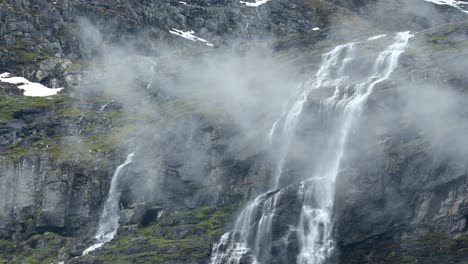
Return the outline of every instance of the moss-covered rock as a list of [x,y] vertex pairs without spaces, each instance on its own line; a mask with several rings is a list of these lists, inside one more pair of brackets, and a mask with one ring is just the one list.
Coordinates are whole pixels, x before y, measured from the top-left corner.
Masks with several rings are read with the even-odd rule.
[[132,231],[122,231],[115,240],[105,245],[103,249],[95,253],[101,263],[201,263],[205,263],[209,260],[212,246],[226,230],[226,224],[232,220],[233,214],[237,211],[240,206],[239,204],[222,207],[201,207],[189,210],[173,212],[138,230]]

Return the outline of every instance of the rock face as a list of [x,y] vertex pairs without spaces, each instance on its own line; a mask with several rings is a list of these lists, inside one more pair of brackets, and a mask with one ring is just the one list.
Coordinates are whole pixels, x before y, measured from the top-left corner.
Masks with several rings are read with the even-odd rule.
[[[87,65],[102,49],[103,43],[126,43],[134,41],[139,53],[152,55],[167,46],[194,61],[209,48],[217,50],[228,46],[234,49],[269,41],[278,55],[289,58],[307,74],[315,71],[322,53],[339,44],[391,31],[418,30],[409,48],[401,57],[390,81],[379,84],[366,106],[359,130],[354,132],[347,148],[352,150],[339,173],[335,206],[337,254],[341,263],[461,263],[466,260],[468,203],[467,167],[465,146],[468,80],[466,76],[468,46],[467,15],[458,10],[414,1],[377,1],[273,0],[257,7],[250,7],[239,1],[212,0],[174,1],[85,1],[79,0],[49,1],[0,1],[0,72],[8,71],[52,87],[66,87],[64,94],[44,98],[26,97],[13,85],[0,82],[0,263],[159,263],[209,263],[213,246],[225,232],[232,229],[237,215],[247,202],[265,191],[276,168],[261,146],[266,133],[249,133],[230,119],[220,119],[216,110],[199,109],[184,99],[164,94],[162,88],[178,76],[169,70],[178,56],[171,57],[156,78],[148,83],[135,83],[142,96],[136,105],[125,100],[93,89],[93,80],[82,81],[90,74]],[[120,184],[120,228],[115,239],[93,254],[81,256],[84,249],[91,245],[114,170],[129,152],[136,152],[134,162],[127,168]],[[292,235],[284,243],[283,235],[299,221],[298,185],[291,185],[281,195],[280,208],[275,215],[271,245],[274,258],[269,263],[295,263],[298,251],[298,238]],[[309,98],[296,133],[304,145],[297,148],[295,155],[306,155],[309,144],[319,149],[321,135],[312,129],[314,122],[308,114],[318,110],[320,99],[334,92],[332,87],[313,92]],[[291,158],[286,167],[288,177],[302,179],[315,164],[302,156],[300,163]],[[204,42],[188,40],[170,33],[174,29],[189,31],[215,45],[208,48]],[[260,116],[256,122],[259,131],[267,126]],[[88,32],[92,23],[105,34]],[[251,263],[254,259],[247,253],[241,263]],[[390,10],[398,19],[389,20]],[[356,67],[355,74],[366,74]]]
[[[79,116],[70,111],[70,101],[60,98],[36,98],[2,94],[5,105],[10,107],[3,110],[7,121],[3,121],[2,132],[2,150],[1,183],[2,188],[1,205],[1,236],[22,239],[31,235],[35,232],[45,232],[49,231],[74,234],[98,214],[99,205],[105,196],[102,189],[106,188],[109,175],[112,171],[114,164],[105,165],[97,160],[87,166],[80,162],[69,162],[65,156],[72,153],[67,150],[67,144],[61,136],[68,137],[70,141],[81,133],[80,128],[88,121],[78,121]],[[94,174],[94,178],[89,177]]]
[[[456,25],[452,24],[422,32],[414,41],[415,45],[401,60],[401,79],[389,89],[384,89],[376,93],[368,110],[369,116],[363,130],[370,131],[363,135],[377,137],[378,146],[362,146],[369,155],[363,155],[357,160],[351,160],[342,173],[338,201],[340,201],[338,231],[342,248],[342,263],[359,263],[365,259],[367,264],[382,261],[386,263],[400,263],[405,261],[409,263],[456,262],[464,260],[467,256],[463,253],[464,241],[463,234],[466,229],[466,206],[465,185],[467,173],[466,151],[464,147],[459,148],[452,140],[462,140],[456,136],[457,132],[446,134],[441,130],[454,129],[456,125],[449,120],[463,120],[467,110],[455,106],[467,102],[466,93],[459,93],[450,104],[436,110],[447,119],[447,123],[433,120],[428,127],[427,117],[414,113],[419,111],[410,106],[412,113],[408,113],[408,105],[417,102],[422,107],[432,95],[433,89],[439,89],[451,83],[452,89],[466,91],[466,85],[460,85],[461,80],[454,77],[453,61],[449,62],[451,50],[456,50],[461,58],[465,58],[467,47],[459,42],[458,38],[466,38],[466,23]],[[425,83],[426,90],[415,88],[421,83]],[[393,111],[392,120],[388,120],[387,111]],[[439,248],[434,245],[447,243],[446,247]],[[451,107],[459,109],[452,113]],[[375,148],[379,149],[377,157]],[[460,59],[462,65],[465,59]],[[417,89],[412,91],[404,89]]]
[[[140,48],[150,49],[158,46],[162,40],[172,46],[181,48],[192,42],[170,34],[169,30],[176,29],[186,31],[193,30],[197,36],[204,38],[217,45],[222,45],[233,39],[263,39],[274,36],[282,36],[299,33],[310,33],[313,27],[325,27],[331,14],[330,10],[336,10],[337,14],[346,12],[325,1],[314,2],[304,1],[275,1],[257,8],[248,7],[238,1],[207,0],[184,2],[167,0],[132,3],[117,0],[95,1],[66,0],[58,2],[48,1],[44,2],[30,1],[1,1],[0,30],[2,37],[0,44],[0,70],[24,75],[28,78],[33,76],[38,81],[42,81],[48,76],[42,68],[38,70],[30,64],[36,64],[41,60],[56,57],[65,57],[72,60],[85,56],[93,56],[97,36],[83,30],[76,26],[90,21],[103,29],[106,33],[105,38],[111,41],[129,41],[136,35],[140,35],[149,45]],[[82,37],[91,39],[88,45],[79,46]],[[40,64],[49,68],[53,60]]]

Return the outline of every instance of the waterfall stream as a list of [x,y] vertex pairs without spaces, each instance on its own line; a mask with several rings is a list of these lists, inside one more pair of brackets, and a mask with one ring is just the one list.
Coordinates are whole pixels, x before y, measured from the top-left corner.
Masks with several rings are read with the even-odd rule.
[[[362,44],[358,42],[340,45],[322,56],[322,61],[314,79],[304,83],[301,92],[286,114],[276,120],[268,134],[268,145],[279,143],[273,182],[275,183],[269,192],[259,196],[248,204],[238,218],[233,231],[224,234],[213,248],[211,264],[269,263],[291,263],[282,258],[277,251],[287,247],[287,241],[294,232],[297,255],[292,258],[299,264],[323,264],[332,257],[336,248],[333,235],[333,211],[335,192],[335,182],[340,170],[342,161],[346,153],[346,146],[350,133],[355,130],[367,99],[372,93],[376,85],[388,79],[397,66],[399,57],[405,50],[412,35],[408,32],[400,32],[395,35],[391,44],[378,54],[368,75],[357,80],[346,74],[350,64],[357,59],[356,51]],[[325,144],[320,157],[315,157],[315,168],[304,176],[305,180],[300,183],[296,195],[301,204],[296,225],[289,227],[289,231],[279,239],[274,227],[279,207],[279,202],[290,187],[283,188],[282,178],[288,176],[283,174],[283,168],[288,157],[289,148],[305,104],[311,92],[320,88],[335,88],[334,92],[330,97],[320,100],[319,112],[313,113],[326,123],[323,128],[326,135]],[[282,129],[278,128],[283,123]]]
[[101,247],[106,243],[112,240],[115,236],[119,227],[119,222],[120,216],[119,211],[119,203],[121,195],[121,191],[119,188],[120,179],[122,174],[121,172],[128,164],[132,163],[134,153],[130,153],[124,162],[118,166],[111,179],[111,184],[107,199],[104,205],[102,213],[101,213],[95,238],[96,243],[85,250],[84,249],[83,255],[86,255],[92,252]]

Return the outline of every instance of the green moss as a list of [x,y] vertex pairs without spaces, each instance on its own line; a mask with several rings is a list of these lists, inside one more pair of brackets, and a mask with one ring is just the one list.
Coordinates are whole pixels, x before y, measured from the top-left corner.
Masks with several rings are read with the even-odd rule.
[[83,60],[79,59],[81,60],[76,60],[72,61],[72,66],[71,64],[70,70],[73,71],[80,70],[88,67],[92,64],[91,63],[90,61]]
[[[29,63],[38,60],[43,60],[51,57],[53,55],[45,52],[38,53],[33,50],[29,49],[26,44],[21,41],[20,39],[16,39],[15,43],[12,45],[10,45],[2,48],[5,48],[11,51],[15,52],[16,56],[17,56],[20,63]],[[37,64],[32,66],[37,67]]]
[[11,159],[13,159],[27,155],[35,155],[39,154],[43,151],[47,150],[47,146],[50,146],[55,143],[53,138],[46,138],[44,139],[39,136],[30,138],[34,142],[28,145],[24,145],[20,142],[6,146],[5,150],[0,152],[1,156]]
[[[77,136],[57,135],[53,137],[40,135],[28,137],[24,142],[19,141],[0,150],[0,155],[10,159],[15,159],[27,155],[38,155],[42,153],[49,154],[52,158],[65,160],[73,158],[73,159],[84,160],[92,159],[97,152],[106,151],[110,151],[116,148],[123,139],[135,131],[136,126],[132,124],[126,125],[120,125],[123,115],[121,110],[112,110],[103,112],[98,114],[92,111],[91,112],[84,110],[89,104],[89,102],[79,101],[74,100],[67,95],[61,94],[49,97],[31,97],[10,95],[0,92],[0,122],[5,122],[11,120],[16,113],[28,109],[43,109],[52,115],[52,119],[75,118],[86,115],[95,121],[83,123],[82,136],[78,137]],[[112,124],[111,128],[102,128],[103,120]]]
[[19,58],[19,59],[27,61],[33,60],[37,58],[41,58],[43,57],[31,51],[21,50],[22,51],[17,51],[16,54]]
[[32,264],[39,263],[39,260],[37,259],[33,256],[28,256],[22,260],[21,263],[22,264]]
[[13,242],[6,240],[0,239],[0,246],[10,247],[13,246]]
[[417,264],[418,262],[416,258],[411,256],[404,256],[403,258],[402,256],[401,263],[404,264]]
[[[27,264],[46,263],[57,263],[57,261],[65,252],[64,245],[70,245],[71,238],[64,237],[54,233],[45,233],[43,234],[37,234],[32,236],[27,240],[21,243],[21,250],[15,252],[14,259],[10,262],[15,263]],[[32,246],[38,239],[42,239],[43,243],[38,244],[41,246],[32,248]]]
[[337,6],[327,1],[323,0],[301,0],[302,3],[306,8],[316,10],[320,10],[318,11],[322,14],[329,14],[336,10],[337,8]]
[[435,35],[431,37],[431,40],[434,41],[450,41],[450,38],[448,36],[444,35]]
[[119,146],[120,142],[131,134],[137,127],[133,125],[124,125],[126,126],[115,127],[108,131],[104,131],[104,133],[92,134],[82,137],[62,137],[49,144],[50,145],[46,150],[47,152],[52,158],[57,159],[66,160],[71,159],[84,161],[91,160],[95,158],[96,153],[112,151]]
[[[202,261],[208,259],[211,251],[206,246],[217,240],[224,231],[222,223],[229,222],[225,219],[231,216],[234,211],[238,209],[240,205],[236,205],[221,207],[201,207],[189,210],[175,212],[165,217],[158,222],[120,237],[106,245],[103,250],[99,254],[99,260],[105,263],[111,263],[117,261],[127,261],[133,263],[190,263],[196,261]],[[192,234],[181,235],[178,228],[190,230]],[[129,242],[136,237],[141,238],[143,242],[136,244]],[[155,237],[159,233],[167,235]],[[189,220],[190,224],[184,224]],[[130,254],[127,252],[135,252]]]
[[419,137],[412,140],[406,142],[400,145],[399,148],[407,150],[412,149],[423,149],[420,147],[422,147],[428,144],[428,142],[425,138],[421,137]]
[[35,221],[33,216],[32,216],[28,218],[25,223],[26,225],[26,230],[28,234],[30,234],[34,231]]
[[160,226],[160,224],[158,223],[156,224],[150,225],[146,227],[139,229],[139,234],[141,234],[143,236],[152,236],[152,235]]
[[114,110],[104,111],[100,113],[99,113],[102,117],[110,119],[114,119],[121,118],[123,115],[123,111],[120,109],[112,109]]
[[50,97],[39,97],[17,96],[12,96],[2,92],[0,92],[0,122],[4,122],[9,120],[13,118],[13,114],[18,111],[31,108],[38,108],[50,106],[54,102],[48,98]]
[[445,239],[446,239],[446,235],[442,234],[444,233],[432,232],[434,233],[429,233],[419,238],[415,241],[415,244],[431,244],[436,243]]
[[459,241],[468,241],[468,232],[464,232],[466,233],[463,233],[455,237],[454,240]]
[[449,49],[459,49],[468,48],[468,40],[464,40],[462,41],[453,39],[448,36],[444,35],[435,35],[424,38],[420,38],[416,39],[416,45],[411,49],[408,52],[412,54],[416,54],[421,51],[426,51],[430,50],[432,51],[436,50],[439,51],[443,51]]
[[118,243],[126,244],[134,238],[133,236],[126,236],[122,237],[119,237],[118,241],[120,242]]
[[55,118],[70,117],[78,117],[83,115],[85,113],[77,107],[73,105],[70,105],[72,106],[63,109],[57,114],[53,117]]
[[38,154],[40,150],[34,146],[22,146],[18,143],[7,146],[6,149],[2,152],[2,156],[11,159],[27,155]]
[[136,130],[136,125],[124,125],[126,126],[117,127],[109,131],[104,134],[96,134],[88,136],[83,139],[83,143],[85,143],[87,149],[94,151],[106,151],[111,150],[118,146],[121,141],[132,133]]

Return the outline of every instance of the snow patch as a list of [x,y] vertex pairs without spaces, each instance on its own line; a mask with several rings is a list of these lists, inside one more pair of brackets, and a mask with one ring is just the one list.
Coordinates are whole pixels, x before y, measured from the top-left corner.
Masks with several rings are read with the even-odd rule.
[[172,29],[168,31],[172,34],[177,35],[190,40],[193,41],[199,41],[204,43],[208,46],[213,47],[214,45],[206,40],[202,38],[198,37],[194,35],[194,31],[188,31],[184,32],[184,31],[173,28]]
[[467,6],[468,4],[468,2],[466,1],[448,0],[425,0],[426,2],[430,2],[439,5],[448,5],[456,8],[463,12],[468,14],[468,10],[464,10],[466,4]]
[[383,38],[387,36],[387,34],[381,34],[383,35],[378,35],[371,37],[368,38],[369,41],[371,41]]
[[64,88],[50,88],[46,87],[39,83],[30,82],[30,81],[23,77],[16,77],[7,72],[0,74],[0,82],[15,84],[17,84],[19,89],[25,90],[24,94],[25,96],[40,97],[55,95]]
[[253,7],[257,7],[270,1],[271,0],[255,0],[255,2],[254,3],[250,2],[240,1],[240,3],[247,5],[245,6]]

